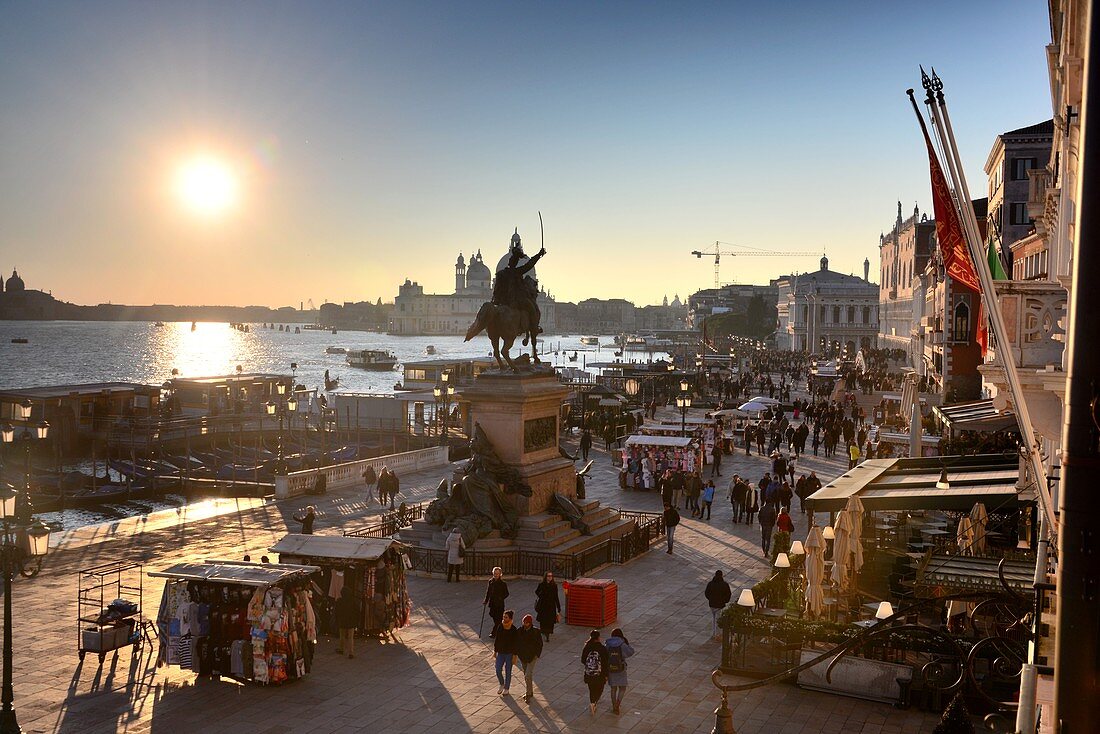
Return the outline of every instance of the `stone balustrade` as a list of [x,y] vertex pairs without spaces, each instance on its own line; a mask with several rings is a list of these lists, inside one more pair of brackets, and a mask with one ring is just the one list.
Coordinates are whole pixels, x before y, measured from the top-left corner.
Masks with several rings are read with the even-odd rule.
[[[1044,369],[1050,364],[1060,369],[1064,347],[1067,292],[1059,283],[1045,281],[996,281],[995,286],[1015,364],[1020,368]],[[1000,350],[1005,345],[996,345]]]
[[435,467],[442,467],[448,464],[448,449],[445,445],[343,463],[320,468],[292,472],[285,476],[277,475],[275,479],[275,495],[278,500],[305,494],[314,487],[319,475],[325,475],[327,489],[338,489],[363,484],[362,474],[368,466],[373,466],[378,474],[385,465],[399,476]]

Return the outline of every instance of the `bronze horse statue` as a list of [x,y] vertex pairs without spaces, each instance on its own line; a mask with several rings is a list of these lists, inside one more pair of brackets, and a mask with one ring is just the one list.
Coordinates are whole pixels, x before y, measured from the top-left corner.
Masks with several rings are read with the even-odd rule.
[[517,337],[522,335],[524,347],[530,342],[531,348],[531,361],[536,364],[540,363],[537,353],[536,342],[536,335],[538,331],[538,324],[531,324],[531,317],[523,310],[510,306],[486,302],[480,309],[475,320],[466,333],[465,341],[469,341],[482,331],[486,331],[492,343],[494,356],[501,370],[505,369],[505,363],[514,371],[519,371],[508,352]]

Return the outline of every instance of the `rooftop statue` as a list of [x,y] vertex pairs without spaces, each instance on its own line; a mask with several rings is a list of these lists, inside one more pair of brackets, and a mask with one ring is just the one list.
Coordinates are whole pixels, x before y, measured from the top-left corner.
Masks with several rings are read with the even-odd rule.
[[480,309],[474,322],[466,333],[465,341],[469,341],[483,331],[487,333],[493,344],[493,353],[500,369],[504,370],[505,364],[514,371],[519,371],[519,367],[510,356],[509,352],[516,338],[522,336],[522,344],[531,346],[530,362],[540,363],[537,352],[537,336],[542,330],[540,326],[541,315],[536,301],[538,294],[538,283],[530,275],[536,264],[546,252],[544,247],[533,257],[529,258],[524,254],[518,232],[513,236],[511,250],[506,265],[497,272],[491,301],[485,303]]

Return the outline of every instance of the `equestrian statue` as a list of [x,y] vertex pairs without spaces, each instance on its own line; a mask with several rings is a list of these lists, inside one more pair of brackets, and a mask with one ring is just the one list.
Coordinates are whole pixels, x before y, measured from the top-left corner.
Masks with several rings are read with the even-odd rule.
[[501,370],[505,369],[505,362],[512,371],[520,371],[517,362],[527,362],[526,354],[514,361],[508,353],[516,338],[522,336],[522,344],[531,346],[530,362],[537,364],[541,363],[537,351],[537,336],[542,330],[540,326],[541,314],[537,304],[538,285],[534,277],[528,275],[546,252],[544,247],[534,256],[529,258],[524,254],[518,231],[513,235],[508,264],[496,274],[491,301],[484,303],[466,334],[465,341],[469,341],[484,330],[492,341],[494,356]]

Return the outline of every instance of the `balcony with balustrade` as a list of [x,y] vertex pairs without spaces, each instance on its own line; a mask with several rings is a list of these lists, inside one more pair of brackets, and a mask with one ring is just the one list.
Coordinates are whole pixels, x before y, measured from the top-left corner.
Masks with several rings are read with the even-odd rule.
[[1065,375],[1062,369],[1068,296],[1066,291],[1059,283],[1048,281],[1015,281],[996,281],[997,300],[1006,326],[1008,345],[990,343],[985,364],[978,366],[984,380],[996,389],[995,404],[1002,409],[1008,407],[1010,393],[1002,367],[994,361],[999,350],[1007,349],[1018,370],[1031,417],[1037,431],[1047,438],[1056,438],[1061,432],[1062,401],[1065,391]]

